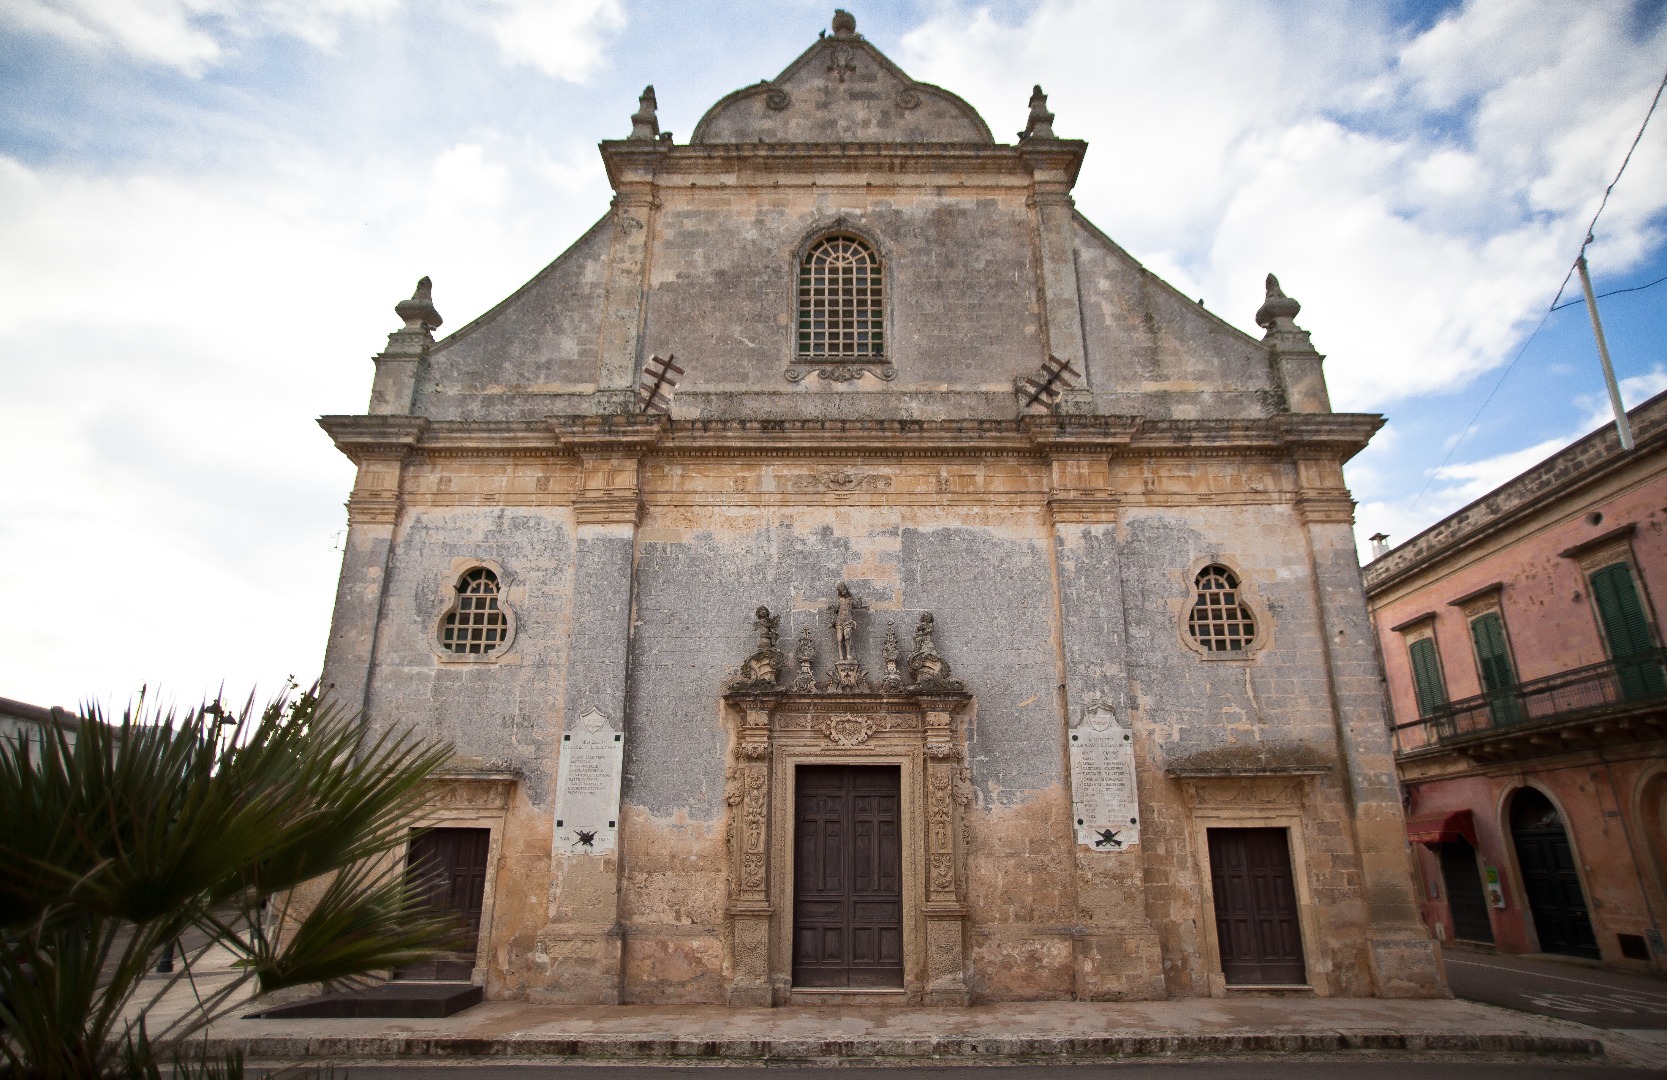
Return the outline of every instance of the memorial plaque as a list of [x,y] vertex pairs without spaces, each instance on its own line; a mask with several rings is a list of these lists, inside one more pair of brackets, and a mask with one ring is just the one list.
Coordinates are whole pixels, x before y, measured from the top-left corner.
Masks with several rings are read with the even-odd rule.
[[553,851],[555,855],[596,854],[614,851],[616,844],[624,738],[599,711],[593,708],[581,717],[577,726],[563,734],[558,769]]
[[1120,722],[1109,706],[1096,703],[1088,708],[1080,723],[1069,730],[1069,744],[1073,799],[1073,814],[1078,844],[1097,852],[1125,851],[1139,840],[1139,813],[1134,755],[1130,728]]

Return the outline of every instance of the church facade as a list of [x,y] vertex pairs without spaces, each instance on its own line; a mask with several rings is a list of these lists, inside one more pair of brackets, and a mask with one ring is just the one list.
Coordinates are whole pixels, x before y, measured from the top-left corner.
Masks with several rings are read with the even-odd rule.
[[901,73],[844,14],[784,72],[714,104],[684,144],[659,131],[650,89],[624,138],[600,146],[616,198],[599,222],[520,291],[445,339],[425,278],[378,358],[369,413],[320,421],[358,471],[324,680],[332,696],[384,727],[409,726],[458,748],[413,836],[412,861],[441,867],[476,942],[455,967],[496,996],[555,1002],[963,1002],[1219,995],[1271,985],[1326,995],[1427,996],[1446,992],[1418,904],[1341,469],[1382,419],[1330,411],[1319,357],[1271,276],[1257,341],[1152,276],[1072,208],[1085,143],[1057,136],[1039,89],[1018,142],[1002,144],[964,100]]

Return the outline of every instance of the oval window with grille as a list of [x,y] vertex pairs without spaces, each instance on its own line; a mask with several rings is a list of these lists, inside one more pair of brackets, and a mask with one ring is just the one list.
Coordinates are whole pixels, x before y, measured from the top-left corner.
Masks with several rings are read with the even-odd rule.
[[491,653],[508,641],[508,620],[499,603],[499,579],[493,571],[485,567],[476,567],[463,575],[457,583],[455,600],[442,619],[440,629],[440,645],[448,652],[464,655],[483,655]]
[[1204,649],[1211,652],[1233,652],[1247,650],[1254,641],[1256,631],[1255,620],[1249,608],[1242,600],[1239,580],[1231,570],[1219,564],[1210,564],[1202,569],[1195,579],[1195,598],[1189,617],[1188,625],[1191,636]]

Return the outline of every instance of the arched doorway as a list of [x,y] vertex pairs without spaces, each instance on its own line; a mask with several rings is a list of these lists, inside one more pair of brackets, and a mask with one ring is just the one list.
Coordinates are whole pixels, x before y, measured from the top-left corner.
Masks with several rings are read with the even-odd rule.
[[1512,835],[1532,921],[1543,952],[1598,958],[1599,954],[1572,851],[1563,822],[1556,808],[1541,791],[1525,787],[1513,796],[1510,812]]
[[1667,901],[1667,774],[1659,773],[1647,781],[1640,793],[1637,816],[1643,835],[1654,883],[1661,897]]

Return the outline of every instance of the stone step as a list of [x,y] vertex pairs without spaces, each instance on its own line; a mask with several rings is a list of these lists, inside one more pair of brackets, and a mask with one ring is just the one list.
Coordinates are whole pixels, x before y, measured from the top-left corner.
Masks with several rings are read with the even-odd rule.
[[328,994],[248,1015],[247,1019],[349,1018],[444,1018],[463,1011],[481,1002],[483,998],[482,988],[467,982],[431,982],[397,981],[348,992]]

